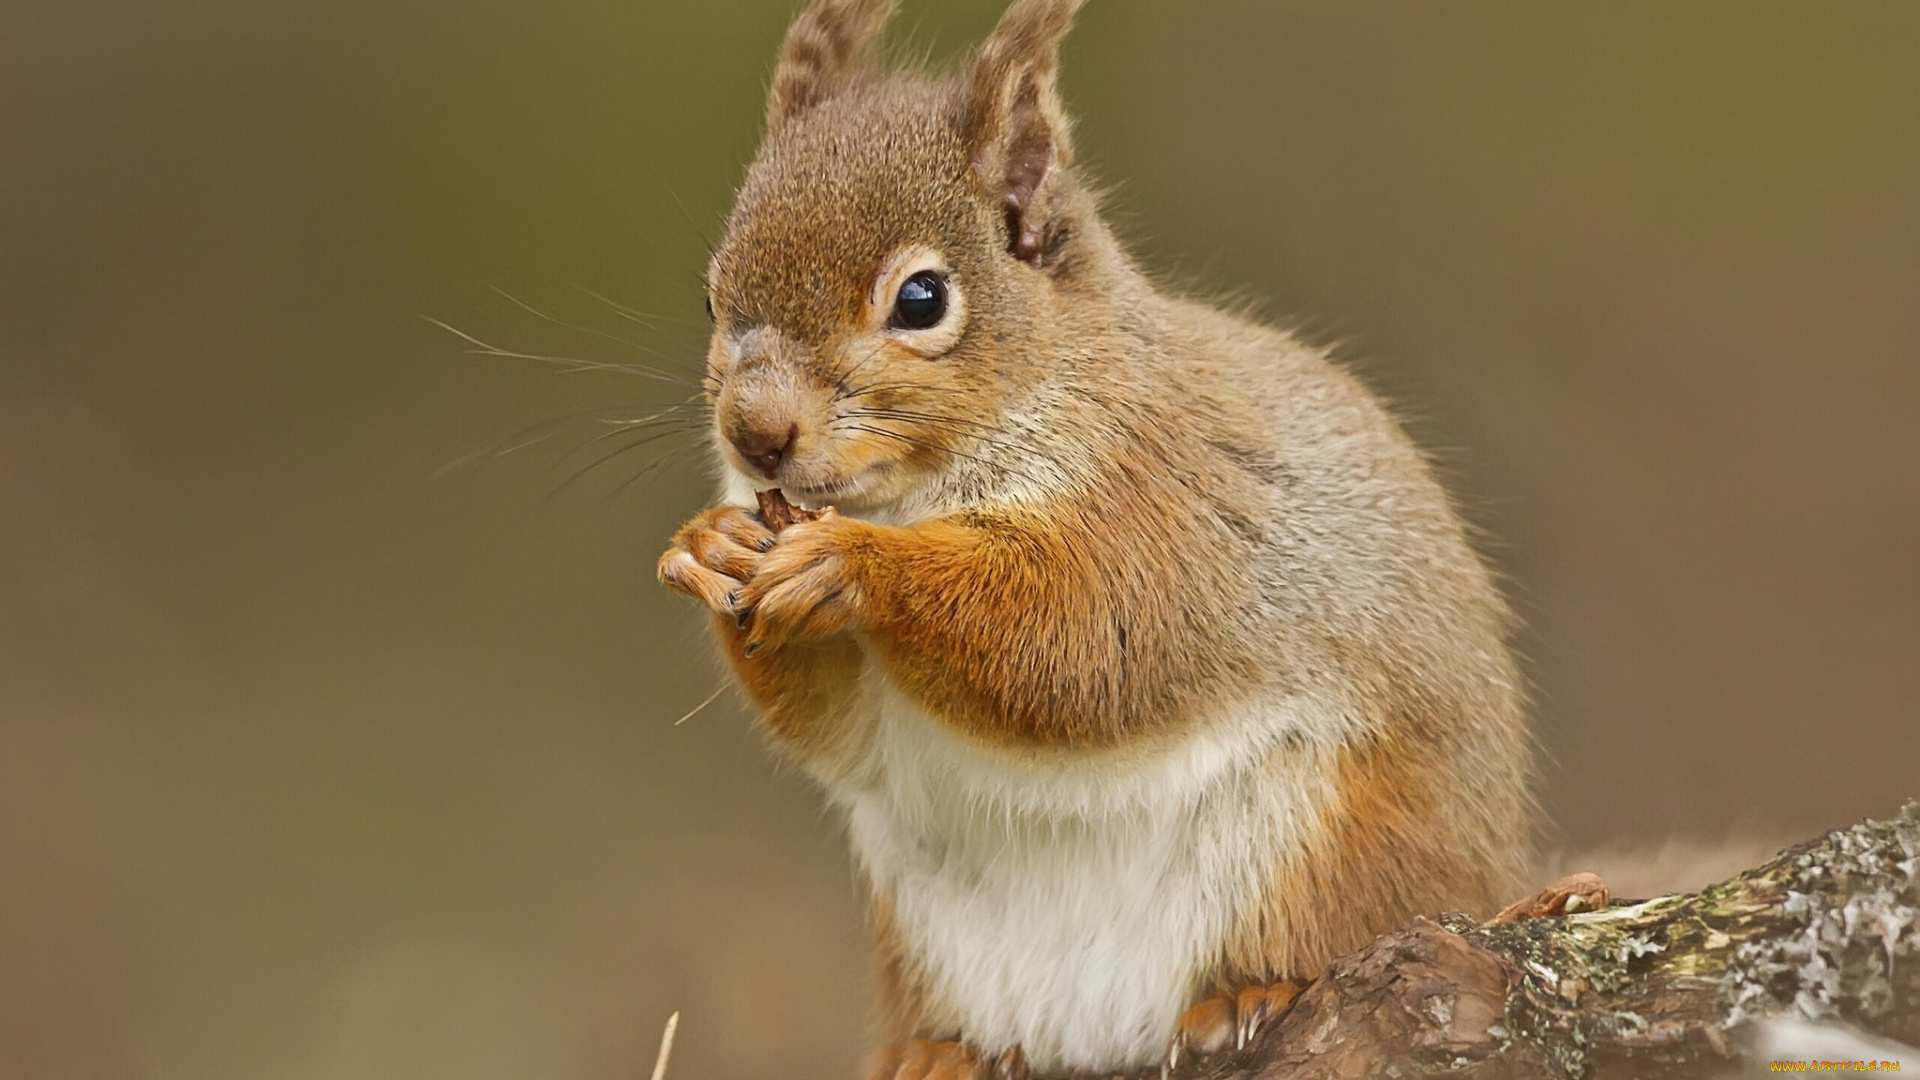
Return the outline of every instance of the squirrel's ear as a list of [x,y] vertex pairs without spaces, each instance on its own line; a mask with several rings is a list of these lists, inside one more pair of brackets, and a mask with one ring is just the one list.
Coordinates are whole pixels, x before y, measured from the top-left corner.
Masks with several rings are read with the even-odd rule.
[[768,110],[768,131],[776,131],[786,122],[844,89],[865,68],[867,49],[885,25],[898,0],[813,0],[789,28],[772,80]]
[[976,172],[989,197],[1003,205],[1007,223],[1009,251],[1016,257],[1037,266],[1043,251],[1044,187],[1069,161],[1068,125],[1055,88],[1059,44],[1083,0],[1016,0],[973,61],[966,110],[966,131]]

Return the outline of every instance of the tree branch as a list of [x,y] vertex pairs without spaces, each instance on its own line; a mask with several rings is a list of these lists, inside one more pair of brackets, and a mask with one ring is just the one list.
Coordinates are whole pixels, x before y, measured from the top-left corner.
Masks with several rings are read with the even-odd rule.
[[1789,849],[1763,866],[1694,894],[1671,896],[1597,912],[1484,927],[1459,914],[1415,923],[1337,961],[1244,1051],[1221,1053],[1176,1071],[1179,1080],[1332,1080],[1439,1075],[1486,1080],[1700,1077],[1727,1069],[1730,1059],[1751,1053],[1757,1022],[1778,1017],[1839,1022],[1907,1043],[1920,1040],[1920,805],[1912,802],[1895,821],[1865,823]]

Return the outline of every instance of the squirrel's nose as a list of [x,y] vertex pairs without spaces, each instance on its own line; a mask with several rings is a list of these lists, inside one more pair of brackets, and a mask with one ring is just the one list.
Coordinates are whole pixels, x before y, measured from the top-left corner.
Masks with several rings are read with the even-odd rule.
[[790,454],[798,435],[797,423],[788,426],[785,430],[752,428],[732,434],[731,441],[742,456],[768,478],[772,479],[782,463]]

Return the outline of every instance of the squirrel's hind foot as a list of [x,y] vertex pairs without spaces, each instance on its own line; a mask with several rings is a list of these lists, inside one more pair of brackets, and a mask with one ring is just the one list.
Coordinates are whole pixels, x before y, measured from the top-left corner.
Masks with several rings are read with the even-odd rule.
[[1563,877],[1544,889],[1509,906],[1488,920],[1489,924],[1515,922],[1534,918],[1551,917],[1588,911],[1606,910],[1611,901],[1610,891],[1603,879],[1594,873],[1582,872]]
[[1222,992],[1206,998],[1183,1013],[1178,1022],[1162,1068],[1162,1077],[1169,1076],[1182,1059],[1211,1053],[1230,1047],[1243,1048],[1266,1022],[1284,1013],[1301,991],[1301,985],[1290,980],[1275,983],[1249,985],[1236,992]]

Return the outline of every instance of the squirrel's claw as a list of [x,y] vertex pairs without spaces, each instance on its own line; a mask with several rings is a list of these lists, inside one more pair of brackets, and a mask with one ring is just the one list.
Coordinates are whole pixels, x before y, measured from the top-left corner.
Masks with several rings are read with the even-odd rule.
[[1489,924],[1513,922],[1590,911],[1605,910],[1611,903],[1610,891],[1603,879],[1589,871],[1565,876],[1539,892],[1514,903],[1488,920]]
[[707,510],[684,525],[657,565],[658,579],[668,587],[699,600],[718,613],[744,620],[750,613],[741,606],[741,591],[756,571],[766,544],[772,542],[773,534],[739,507],[723,506]]
[[1162,1068],[1163,1080],[1177,1068],[1183,1057],[1204,1055],[1223,1049],[1233,1040],[1236,1029],[1236,999],[1233,995],[1221,993],[1210,996],[1188,1009],[1177,1022]]
[[1236,1000],[1238,1019],[1236,1031],[1236,1049],[1244,1049],[1268,1020],[1286,1011],[1301,991],[1300,985],[1289,980],[1272,984],[1247,986],[1240,991]]
[[1177,1022],[1161,1072],[1163,1079],[1170,1076],[1183,1057],[1210,1054],[1232,1045],[1236,1049],[1244,1049],[1267,1021],[1284,1013],[1301,991],[1298,983],[1249,984],[1236,993],[1219,993],[1206,998],[1186,1011]]
[[742,591],[739,603],[748,632],[745,648],[749,657],[763,648],[798,639],[818,639],[845,632],[860,622],[863,595],[859,582],[853,578],[843,547],[843,531],[858,526],[836,516],[790,526],[773,549],[759,559],[757,569]]

